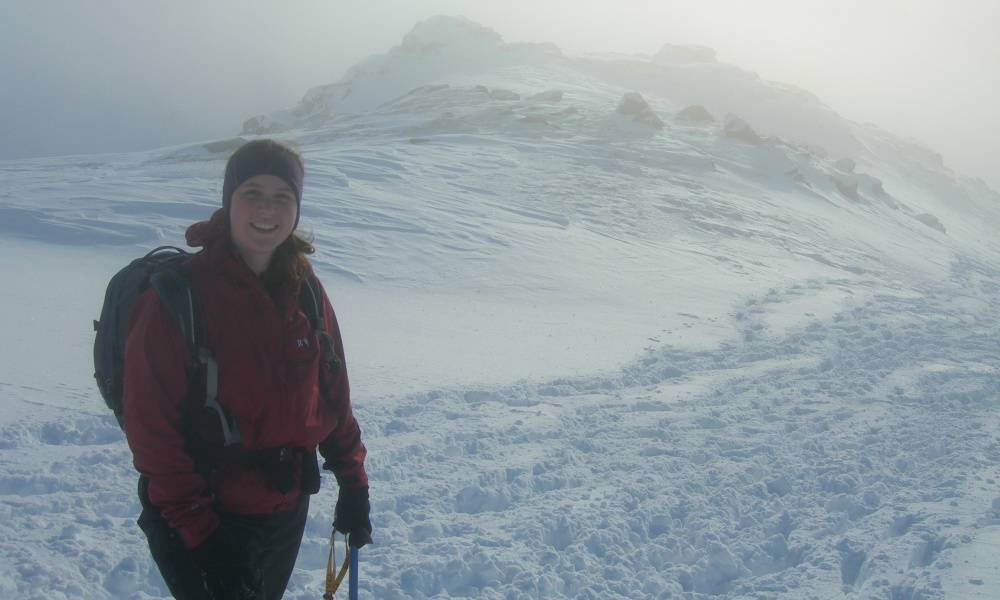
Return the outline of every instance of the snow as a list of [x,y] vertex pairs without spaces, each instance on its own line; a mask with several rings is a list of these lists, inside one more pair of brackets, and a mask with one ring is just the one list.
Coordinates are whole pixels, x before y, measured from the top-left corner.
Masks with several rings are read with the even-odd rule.
[[[464,19],[440,17],[418,24],[398,47],[362,62],[337,82],[309,90],[301,105],[250,118],[242,139],[262,132],[299,144],[307,161],[303,222],[317,236],[314,263],[333,299],[344,333],[358,418],[368,446],[375,544],[362,550],[361,595],[366,598],[990,598],[1000,589],[1000,337],[1000,196],[980,182],[957,177],[932,151],[902,137],[842,120],[808,92],[760,79],[698,47],[667,46],[660,56],[566,55],[551,45],[507,45],[497,33]],[[218,206],[224,160],[240,140],[213,140],[143,153],[0,162],[0,328],[5,332],[0,377],[0,598],[159,598],[168,595],[134,521],[139,511],[129,450],[92,382],[92,327],[111,274],[156,244],[182,244],[184,228]],[[336,484],[329,478],[314,500],[302,550],[286,599],[318,598],[321,593]],[[624,99],[641,100],[656,121],[617,112]],[[713,117],[694,120],[677,114],[695,104]],[[727,123],[758,138],[730,138]]]

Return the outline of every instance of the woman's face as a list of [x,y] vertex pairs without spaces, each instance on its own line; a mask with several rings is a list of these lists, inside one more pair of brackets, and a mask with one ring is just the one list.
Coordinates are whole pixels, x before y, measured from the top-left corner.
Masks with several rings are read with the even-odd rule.
[[233,193],[230,208],[230,223],[232,240],[246,263],[259,275],[267,270],[275,250],[292,232],[296,220],[298,208],[294,192],[284,180],[274,175],[263,174],[254,176],[240,184]]

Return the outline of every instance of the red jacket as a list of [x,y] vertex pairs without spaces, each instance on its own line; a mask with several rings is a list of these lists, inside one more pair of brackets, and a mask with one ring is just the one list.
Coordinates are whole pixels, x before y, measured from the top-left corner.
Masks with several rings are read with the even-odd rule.
[[[369,483],[363,464],[366,453],[352,409],[342,341],[335,315],[324,290],[323,299],[325,328],[332,337],[342,366],[335,373],[319,367],[321,350],[315,333],[298,306],[298,286],[288,286],[269,295],[259,278],[246,265],[220,225],[224,216],[219,210],[210,221],[193,224],[186,233],[189,245],[204,248],[184,264],[188,277],[205,318],[206,347],[211,349],[218,363],[218,402],[235,414],[245,450],[256,450],[292,446],[318,449],[342,487],[359,487]],[[227,463],[209,475],[202,475],[185,445],[193,435],[211,441],[222,437],[220,420],[201,406],[185,406],[192,354],[157,294],[151,289],[142,295],[130,314],[125,353],[124,426],[136,469],[149,479],[148,496],[191,548],[205,540],[218,526],[217,511],[247,514],[265,514],[293,509],[299,494],[298,487],[284,495],[267,482],[259,467]],[[324,379],[329,398],[321,397],[318,372]],[[292,471],[300,478],[302,462],[296,459]],[[189,404],[204,403],[203,395]]]

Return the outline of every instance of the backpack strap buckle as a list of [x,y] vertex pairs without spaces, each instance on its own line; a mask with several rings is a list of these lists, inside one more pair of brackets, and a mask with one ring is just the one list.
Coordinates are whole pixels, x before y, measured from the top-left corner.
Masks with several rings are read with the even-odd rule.
[[321,295],[318,281],[314,275],[309,275],[303,282],[300,289],[300,304],[319,341],[322,354],[323,365],[328,372],[337,373],[341,366],[341,361],[335,350],[333,337],[326,333],[321,300]]
[[224,440],[224,445],[229,446],[240,443],[242,439],[239,428],[234,416],[228,415],[226,409],[220,405],[217,399],[218,387],[218,365],[208,348],[200,347],[198,353],[198,358],[206,367],[206,390],[205,407],[215,412],[220,419]]

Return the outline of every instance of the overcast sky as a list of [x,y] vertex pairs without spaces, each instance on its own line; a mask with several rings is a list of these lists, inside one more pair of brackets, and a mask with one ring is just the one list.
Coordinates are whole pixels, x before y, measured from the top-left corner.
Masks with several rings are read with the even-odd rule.
[[1000,3],[996,0],[373,0],[267,0],[32,0],[5,0],[0,28],[0,158],[137,150],[237,134],[247,117],[297,103],[308,88],[340,80],[351,64],[394,47],[417,22],[437,14],[460,15],[497,31],[506,42],[552,42],[564,50],[654,54],[666,43],[703,45],[715,49],[719,60],[810,91],[845,118],[919,140],[944,156],[946,165],[960,174],[981,177],[1000,192]]

